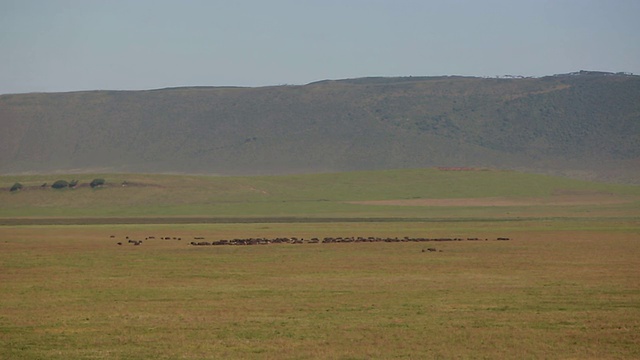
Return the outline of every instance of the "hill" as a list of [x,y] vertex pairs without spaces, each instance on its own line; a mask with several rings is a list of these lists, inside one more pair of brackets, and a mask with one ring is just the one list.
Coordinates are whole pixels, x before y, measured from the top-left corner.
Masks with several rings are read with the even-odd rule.
[[317,82],[302,86],[281,86],[256,88],[216,87],[175,88],[144,91],[103,91],[1,95],[0,100],[0,174],[70,172],[131,172],[254,175],[312,173],[440,166],[451,167],[486,167],[558,174],[588,179],[640,183],[640,76],[593,72],[581,72],[540,78],[495,79],[464,77],[367,78]]

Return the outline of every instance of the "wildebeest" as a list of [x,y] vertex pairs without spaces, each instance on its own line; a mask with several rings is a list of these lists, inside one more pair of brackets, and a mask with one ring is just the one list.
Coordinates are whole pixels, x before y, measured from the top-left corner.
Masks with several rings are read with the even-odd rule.
[[[364,237],[346,236],[344,237],[325,237],[321,239],[315,237],[308,239],[293,237],[280,237],[269,239],[261,237],[255,238],[238,238],[226,240],[223,239],[211,242],[199,241],[192,241],[188,243],[191,245],[256,245],[279,244],[302,244],[333,243],[386,242],[390,243],[413,242],[450,242],[473,241],[479,241],[483,239],[476,237],[464,237],[466,238],[456,237],[452,238],[446,237],[435,238],[421,237],[410,237],[406,236],[400,237]],[[421,252],[443,252],[435,248],[425,248]],[[164,237],[160,239],[171,240],[181,240],[180,237]],[[202,240],[206,237],[196,236],[193,240]],[[505,237],[501,237],[496,240],[510,240],[510,238]]]

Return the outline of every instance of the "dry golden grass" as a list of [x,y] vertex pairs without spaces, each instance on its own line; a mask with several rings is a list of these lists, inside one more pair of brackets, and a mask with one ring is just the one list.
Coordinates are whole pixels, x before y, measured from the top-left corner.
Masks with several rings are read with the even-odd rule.
[[[640,357],[640,225],[636,220],[598,222],[444,223],[367,223],[51,226],[0,227],[0,359],[207,359],[234,358],[250,359],[489,358],[554,358],[595,359]],[[186,245],[195,235],[213,239],[259,236],[445,236],[512,237],[511,241],[427,243],[372,243],[197,247]],[[114,244],[128,236],[139,240],[152,235],[157,237],[138,246]],[[160,236],[183,237],[181,241],[161,241]],[[421,252],[432,245],[444,252]]]

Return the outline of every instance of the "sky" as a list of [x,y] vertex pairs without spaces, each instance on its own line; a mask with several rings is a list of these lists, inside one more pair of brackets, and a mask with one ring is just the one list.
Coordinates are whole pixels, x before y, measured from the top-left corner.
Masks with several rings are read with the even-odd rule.
[[185,86],[261,86],[308,83],[321,80],[379,76],[427,76],[450,75],[485,76],[509,75],[542,76],[584,70],[640,73],[640,0],[243,0],[0,0],[0,94],[92,90],[138,90]]

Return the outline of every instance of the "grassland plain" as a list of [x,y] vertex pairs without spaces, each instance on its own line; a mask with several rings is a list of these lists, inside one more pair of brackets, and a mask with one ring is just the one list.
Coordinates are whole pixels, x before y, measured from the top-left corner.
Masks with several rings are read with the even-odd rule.
[[[640,209],[640,187],[580,181],[563,178],[498,170],[460,171],[441,171],[437,169],[385,170],[384,171],[253,177],[223,177],[127,174],[7,176],[0,177],[0,218],[31,217],[185,217],[250,217],[401,218],[501,218],[517,216],[589,216],[594,205],[598,205],[599,214],[611,216]],[[497,197],[512,200],[512,206],[475,206],[471,203],[467,206],[377,206],[366,201],[438,199],[484,199]],[[78,189],[54,190],[48,187],[40,188],[43,183],[51,184],[62,177],[79,179]],[[551,202],[557,197],[568,198],[575,200],[562,207],[550,207],[539,199]],[[103,178],[108,182],[104,188],[92,189],[87,184],[94,178]],[[15,182],[20,182],[26,188],[13,194],[8,190]],[[598,196],[598,201],[583,201]]]
[[[638,358],[640,352],[639,222],[565,220],[548,223],[533,221],[514,224],[501,222],[419,223],[342,223],[31,226],[1,226],[0,281],[0,359],[208,359],[231,358],[279,359],[454,358],[573,358],[577,359]],[[426,243],[372,243],[194,247],[187,245],[187,239],[198,236],[210,239],[252,236],[295,236],[476,236],[491,239],[508,234],[510,241]],[[137,247],[126,243],[124,237],[139,238],[157,236]],[[180,237],[184,240],[159,241],[160,236]],[[422,252],[426,246],[435,246],[443,252]]]
[[[0,359],[241,359],[496,358],[632,359],[640,357],[640,230],[637,187],[584,182],[503,171],[444,172],[430,169],[280,177],[226,178],[137,175],[104,175],[109,185],[102,189],[79,188],[59,191],[38,188],[43,182],[56,180],[60,176],[1,177],[0,188],[20,181],[27,189],[18,193],[1,192],[2,220],[35,221],[78,220],[79,225],[0,225]],[[208,240],[280,236],[315,237],[335,236],[414,237],[479,237],[490,241],[320,244],[245,246],[188,246],[190,240],[201,236]],[[524,205],[442,206],[373,205],[367,201],[478,199],[531,200]],[[626,200],[599,204],[584,200],[595,196]],[[579,200],[572,205],[553,200],[569,194]],[[140,247],[128,244],[125,239],[146,239]],[[134,221],[125,225],[112,220],[116,217]],[[159,216],[162,223],[144,223]],[[432,246],[443,252],[422,252]],[[210,222],[188,221],[208,217]],[[506,236],[511,241],[491,241]],[[182,238],[167,241],[159,237]]]

